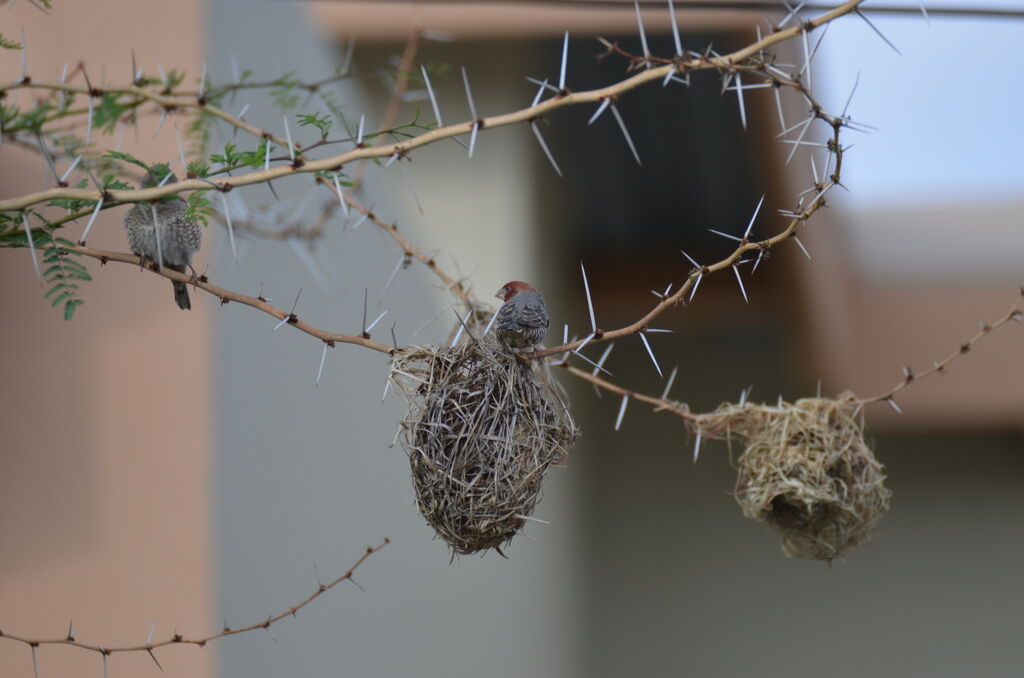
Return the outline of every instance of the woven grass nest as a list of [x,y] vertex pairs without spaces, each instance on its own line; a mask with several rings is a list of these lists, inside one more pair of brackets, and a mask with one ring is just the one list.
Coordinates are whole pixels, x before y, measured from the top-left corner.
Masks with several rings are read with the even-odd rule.
[[407,396],[408,408],[403,424],[403,445],[409,457],[417,505],[421,514],[457,555],[465,555],[492,549],[499,550],[520,531],[540,499],[545,471],[562,462],[578,435],[564,399],[544,367],[519,358],[490,337],[480,341],[471,339],[455,346],[414,346],[394,354],[389,379]]
[[869,541],[890,506],[891,491],[884,486],[884,470],[865,441],[860,407],[853,395],[846,393],[836,399],[807,398],[773,407],[757,404],[723,405],[702,422],[700,428],[718,436],[724,430],[742,435],[747,445],[739,459],[735,496],[746,517],[766,522],[782,535],[782,549],[788,557],[831,561]]

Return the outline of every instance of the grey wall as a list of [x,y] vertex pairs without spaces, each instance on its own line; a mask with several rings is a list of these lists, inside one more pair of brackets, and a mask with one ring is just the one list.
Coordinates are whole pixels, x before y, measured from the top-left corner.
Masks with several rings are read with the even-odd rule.
[[[230,625],[257,621],[298,601],[315,588],[314,564],[324,580],[345,571],[366,546],[389,536],[394,542],[363,566],[356,578],[363,591],[349,584],[321,598],[295,618],[272,628],[276,642],[263,632],[230,639],[219,647],[223,676],[476,676],[564,675],[570,672],[570,596],[571,511],[561,509],[568,491],[563,473],[555,473],[537,517],[554,520],[551,526],[531,524],[507,551],[511,559],[466,557],[450,563],[448,551],[416,512],[406,458],[399,447],[389,448],[403,409],[393,395],[381,406],[386,360],[374,352],[343,346],[330,350],[320,387],[313,386],[321,354],[320,342],[284,327],[272,334],[273,319],[230,305],[217,309],[216,391],[216,552],[221,607]],[[521,272],[529,241],[515,234],[533,205],[507,176],[521,159],[528,130],[482,137],[471,165],[456,144],[417,155],[409,170],[427,214],[421,218],[397,166],[381,178],[371,169],[366,201],[416,241],[435,247],[450,241],[467,274],[481,264],[474,277],[485,293]],[[376,315],[376,300],[399,256],[371,224],[343,235],[337,222],[323,245],[324,257],[337,272],[338,284],[323,291],[286,244],[252,244],[236,271],[221,257],[213,272],[229,276],[231,288],[265,295],[288,307],[301,286],[300,317],[338,331],[359,332],[364,286],[370,289],[371,317]],[[341,58],[332,47],[321,42],[288,3],[217,0],[210,4],[209,40],[214,74],[230,78],[230,53],[255,73],[272,76],[294,69],[304,80],[324,77]],[[377,332],[384,338],[395,318],[400,343],[448,303],[429,276],[415,266],[399,275],[382,307],[390,311]],[[365,109],[370,128],[379,118],[384,89],[374,83],[340,89],[355,118]],[[481,57],[471,71],[479,81],[478,101],[497,106],[511,105],[500,96],[502,72],[482,67],[492,61]],[[248,118],[282,133],[280,115],[255,105]],[[415,341],[434,341],[447,334],[455,318],[449,312]],[[266,186],[241,192],[251,207],[271,202]],[[465,117],[463,97],[450,94],[445,108],[453,120]],[[305,183],[280,181],[275,185],[282,198],[303,194]],[[438,187],[457,184],[464,188],[460,201]],[[495,231],[479,229],[479,219],[486,218]],[[443,90],[459,92],[454,78]],[[502,246],[500,232],[513,244]]]

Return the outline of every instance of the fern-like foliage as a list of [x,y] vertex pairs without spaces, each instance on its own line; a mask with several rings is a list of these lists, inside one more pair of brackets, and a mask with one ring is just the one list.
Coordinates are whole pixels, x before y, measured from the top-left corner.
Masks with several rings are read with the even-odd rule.
[[47,234],[40,243],[44,269],[42,273],[45,286],[48,288],[43,297],[51,300],[51,307],[63,304],[64,320],[71,320],[77,308],[85,302],[78,297],[79,282],[90,281],[91,277],[83,264],[70,257],[71,252],[66,248],[74,246],[70,241]]

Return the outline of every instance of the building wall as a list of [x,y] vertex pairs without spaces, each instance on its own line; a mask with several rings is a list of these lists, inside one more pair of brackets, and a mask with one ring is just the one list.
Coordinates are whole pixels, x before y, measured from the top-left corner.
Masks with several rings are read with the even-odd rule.
[[[85,261],[95,279],[81,286],[84,303],[70,323],[42,297],[27,250],[7,250],[0,254],[0,312],[4,319],[0,346],[0,432],[0,630],[36,638],[64,638],[71,620],[82,642],[113,646],[141,644],[155,623],[154,639],[168,638],[176,631],[195,637],[215,630],[210,535],[210,304],[201,297],[190,314],[174,306],[169,283],[129,267]],[[56,81],[64,64],[84,61],[93,84],[129,80],[132,48],[149,75],[162,63],[197,76],[202,62],[203,31],[200,2],[187,0],[169,10],[155,2],[55,3],[49,17],[26,2],[3,10],[5,35],[16,38],[24,25],[28,46],[28,73],[33,79]],[[41,159],[6,142],[0,150],[0,190],[4,198],[40,189],[51,182]],[[102,675],[101,658],[93,652],[44,645],[37,652],[39,675]],[[131,130],[125,136],[125,149],[152,161],[178,156],[170,122],[159,138],[152,138],[157,114],[145,115],[136,140]],[[215,648],[203,651],[189,646],[156,653],[169,675],[213,676]],[[127,248],[120,222],[126,207],[102,212],[89,237],[89,245],[123,251]],[[0,638],[0,675],[22,678],[34,675],[29,647]],[[156,676],[161,673],[145,653],[110,657],[110,675]],[[20,78],[19,53],[5,50],[0,61],[0,80]],[[101,150],[114,147],[115,139],[94,134],[94,145]],[[69,226],[67,238],[78,239],[84,224]],[[27,105],[27,93],[16,97]]]

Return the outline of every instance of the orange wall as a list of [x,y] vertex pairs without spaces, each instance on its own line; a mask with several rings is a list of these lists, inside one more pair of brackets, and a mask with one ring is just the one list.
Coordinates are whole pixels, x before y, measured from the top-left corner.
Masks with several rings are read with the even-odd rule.
[[[156,640],[179,632],[190,636],[215,631],[208,488],[210,410],[209,388],[210,320],[202,299],[189,314],[176,309],[168,283],[129,267],[86,262],[95,280],[81,287],[85,304],[71,323],[43,300],[27,251],[0,251],[0,375],[0,629],[8,633],[39,637],[63,637],[72,619],[82,642],[111,646],[144,643],[154,620]],[[48,17],[25,1],[3,11],[3,33],[16,39],[22,25],[27,35],[29,75],[36,80],[56,80],[64,62],[85,61],[92,83],[128,81],[133,47],[140,65],[155,74],[159,62],[198,75],[203,53],[202,6],[198,0],[167,3],[111,1],[56,4]],[[174,647],[157,653],[167,673],[161,674],[147,654],[113,655],[110,675],[213,676],[215,648]],[[6,197],[43,188],[46,173],[38,157],[5,142],[0,151],[0,194]],[[62,646],[38,649],[39,675],[102,675],[99,655]],[[152,160],[177,158],[173,127],[166,123],[159,139],[152,136],[157,116],[144,117],[137,139],[128,131],[125,149]],[[120,223],[125,207],[102,214],[89,237],[90,245],[127,250]],[[30,649],[0,638],[0,675],[12,678],[33,676]],[[0,80],[18,79],[21,59],[16,51],[0,53]],[[114,140],[94,137],[97,150],[113,148]],[[77,239],[83,225],[71,225],[67,237]]]

